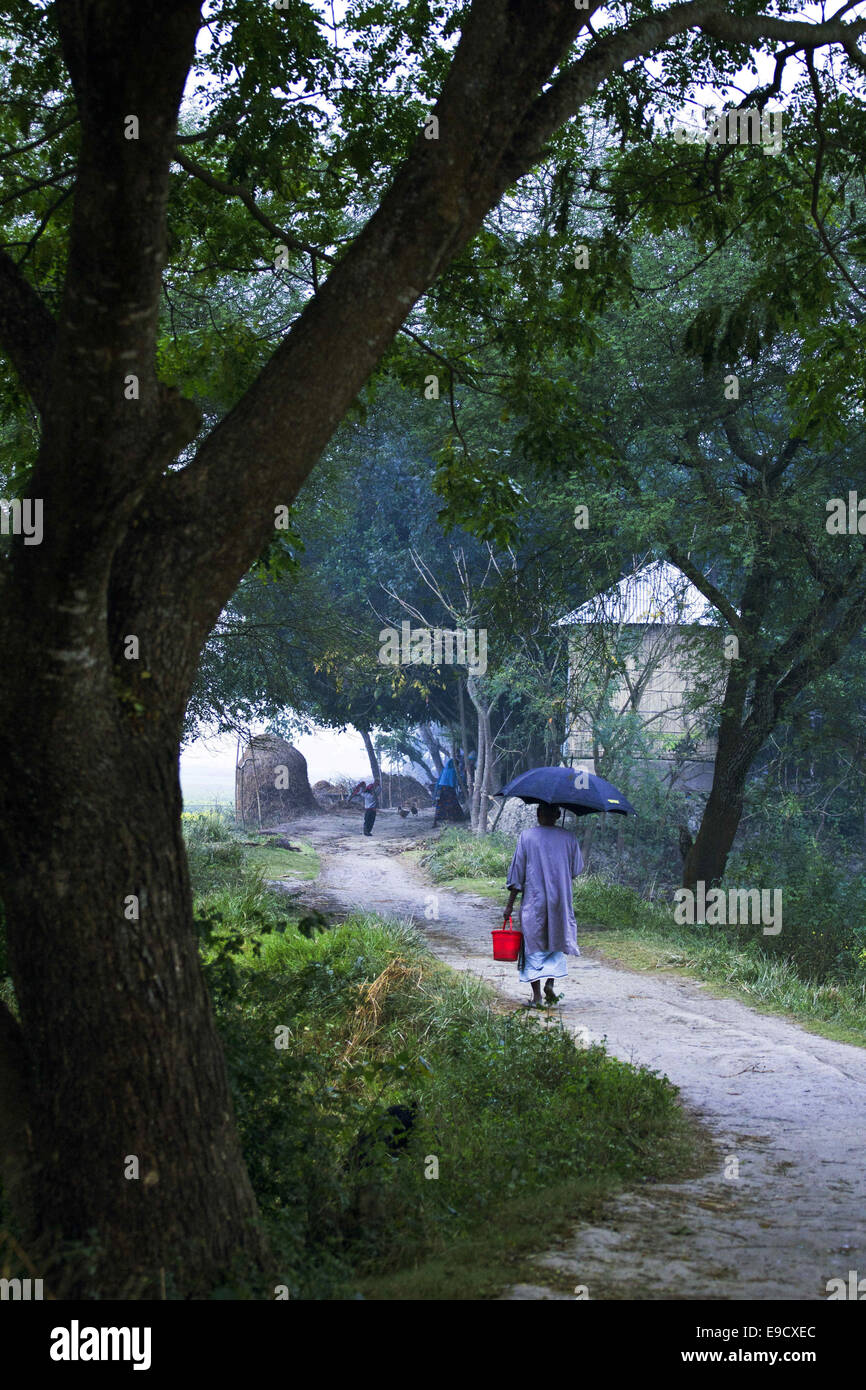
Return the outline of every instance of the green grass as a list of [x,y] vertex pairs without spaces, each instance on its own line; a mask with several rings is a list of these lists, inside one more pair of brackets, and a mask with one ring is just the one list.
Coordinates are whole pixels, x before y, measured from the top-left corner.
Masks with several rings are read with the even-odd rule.
[[259,869],[266,880],[312,880],[318,877],[320,866],[319,858],[311,844],[305,841],[292,839],[291,843],[299,845],[300,852],[286,850],[265,842],[258,848],[249,850],[246,863]]
[[609,884],[592,874],[575,884],[575,911],[578,922],[588,924],[580,939],[608,956],[639,969],[675,970],[706,981],[718,989],[765,1011],[790,1016],[824,1036],[866,1046],[866,974],[860,971],[848,980],[818,981],[801,976],[791,959],[764,951],[757,928],[724,928],[676,924],[669,908],[647,902],[626,886]]
[[480,838],[457,827],[449,827],[436,839],[431,841],[422,858],[435,882],[447,883],[462,880],[498,883],[500,892],[514,851],[515,837],[497,832]]
[[210,795],[183,797],[183,811],[187,814],[216,814],[221,816],[234,818],[234,798]]
[[[482,981],[437,962],[418,933],[406,926],[359,914],[312,936],[302,935],[292,906],[265,887],[248,853],[231,882],[209,887],[197,901],[203,927],[203,957],[226,1053],[245,1157],[285,1284],[294,1299],[476,1299],[494,1297],[505,1285],[533,1277],[527,1257],[549,1245],[552,1227],[597,1214],[602,1197],[619,1187],[689,1174],[706,1160],[706,1142],[677,1103],[676,1091],[665,1078],[609,1058],[601,1047],[579,1048],[561,1024],[505,1009]],[[360,1132],[374,1133],[389,1104],[418,1105],[409,1148],[396,1159],[374,1143],[370,1166],[359,1168],[352,1155]]]
[[203,900],[200,906],[212,911],[223,910],[226,890],[239,893],[249,905],[256,904],[267,916],[268,912],[266,880],[312,880],[318,876],[320,865],[318,855],[308,842],[297,840],[301,852],[286,850],[273,844],[270,837],[262,837],[260,842],[251,847],[246,836],[234,826],[233,817],[213,811],[183,814],[182,821],[194,894]]
[[[676,924],[670,906],[649,902],[631,888],[590,874],[575,882],[574,903],[580,944],[636,970],[669,970],[706,981],[719,994],[737,998],[763,1011],[789,1017],[822,1036],[863,1046],[866,1042],[866,969],[850,968],[845,978],[816,979],[782,951],[784,943],[778,938],[769,950],[759,927],[734,928]],[[500,899],[505,897],[505,878],[515,840],[499,835],[491,846],[455,827],[430,844],[420,856],[435,882],[452,889]],[[810,929],[813,937],[820,935],[820,920]]]

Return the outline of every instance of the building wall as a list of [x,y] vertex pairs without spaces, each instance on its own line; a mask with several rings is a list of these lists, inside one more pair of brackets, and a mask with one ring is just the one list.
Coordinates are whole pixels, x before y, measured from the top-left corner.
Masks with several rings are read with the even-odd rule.
[[[690,667],[695,663],[687,632],[668,625],[647,625],[634,630],[638,638],[636,649],[625,660],[631,682],[650,670],[637,707],[645,737],[649,739],[654,759],[663,765],[674,758],[673,746],[700,726],[699,714],[687,711],[686,697],[691,687]],[[579,685],[581,666],[599,663],[598,639],[587,626],[576,626],[570,636],[570,669]],[[592,759],[592,722],[578,712],[572,718],[567,743],[568,752],[577,760]],[[693,764],[692,775],[700,781],[705,780],[707,766],[711,769],[717,746],[716,737],[700,738],[689,751]],[[625,679],[614,681],[611,693],[611,707],[620,713],[629,705],[629,694]],[[718,690],[721,694],[724,678],[723,663],[720,653]]]

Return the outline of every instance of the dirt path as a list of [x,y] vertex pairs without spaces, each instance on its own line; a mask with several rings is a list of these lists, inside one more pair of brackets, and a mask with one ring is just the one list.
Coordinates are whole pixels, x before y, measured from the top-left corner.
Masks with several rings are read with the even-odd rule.
[[[826,1282],[854,1270],[866,1277],[866,1223],[862,1153],[866,1126],[866,1050],[822,1039],[788,1022],[753,1012],[737,1001],[712,998],[699,982],[634,972],[583,957],[570,963],[562,1014],[566,1023],[590,1042],[605,1039],[610,1054],[666,1073],[719,1142],[719,1163],[701,1179],[653,1186],[623,1194],[608,1205],[603,1225],[578,1227],[554,1250],[538,1256],[539,1282],[510,1290],[510,1299],[569,1298],[544,1284],[546,1269],[587,1288],[590,1299],[826,1300]],[[497,905],[488,900],[436,889],[398,851],[431,828],[430,811],[404,822],[394,813],[380,812],[372,839],[363,838],[359,820],[333,815],[294,822],[286,829],[315,843],[323,859],[317,883],[298,886],[302,898],[416,921],[437,955],[455,968],[473,970],[513,1001],[528,997],[514,967],[493,962],[489,932],[497,923]]]

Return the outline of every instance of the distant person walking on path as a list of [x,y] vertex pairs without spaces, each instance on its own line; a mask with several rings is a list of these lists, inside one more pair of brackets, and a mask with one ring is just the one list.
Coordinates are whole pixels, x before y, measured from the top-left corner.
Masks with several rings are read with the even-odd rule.
[[363,830],[364,836],[371,836],[377,810],[379,804],[380,784],[378,782],[367,785],[363,794],[364,815]]
[[458,798],[458,780],[453,758],[449,758],[438,780],[434,803],[435,808],[433,825],[434,829],[443,821],[463,822],[466,818]]
[[538,825],[521,831],[507,877],[510,893],[504,915],[506,924],[518,893],[522,893],[521,924],[524,940],[519,980],[532,985],[532,995],[527,1007],[541,1007],[540,981],[545,978],[545,1000],[554,1004],[561,997],[555,994],[554,980],[567,976],[567,955],[580,956],[573,910],[572,881],[583,869],[583,860],[576,836],[556,824],[560,807],[542,802],[537,805]]

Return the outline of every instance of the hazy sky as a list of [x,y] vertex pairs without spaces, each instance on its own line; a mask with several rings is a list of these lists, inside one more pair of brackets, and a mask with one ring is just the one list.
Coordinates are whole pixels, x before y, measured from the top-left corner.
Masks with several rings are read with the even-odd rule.
[[[194,741],[181,755],[181,783],[185,799],[198,801],[213,796],[223,800],[233,800],[237,741],[234,734]],[[360,735],[351,730],[341,733],[320,727],[314,734],[292,736],[291,743],[307,758],[310,783],[340,775],[355,779],[370,775],[370,767]]]

